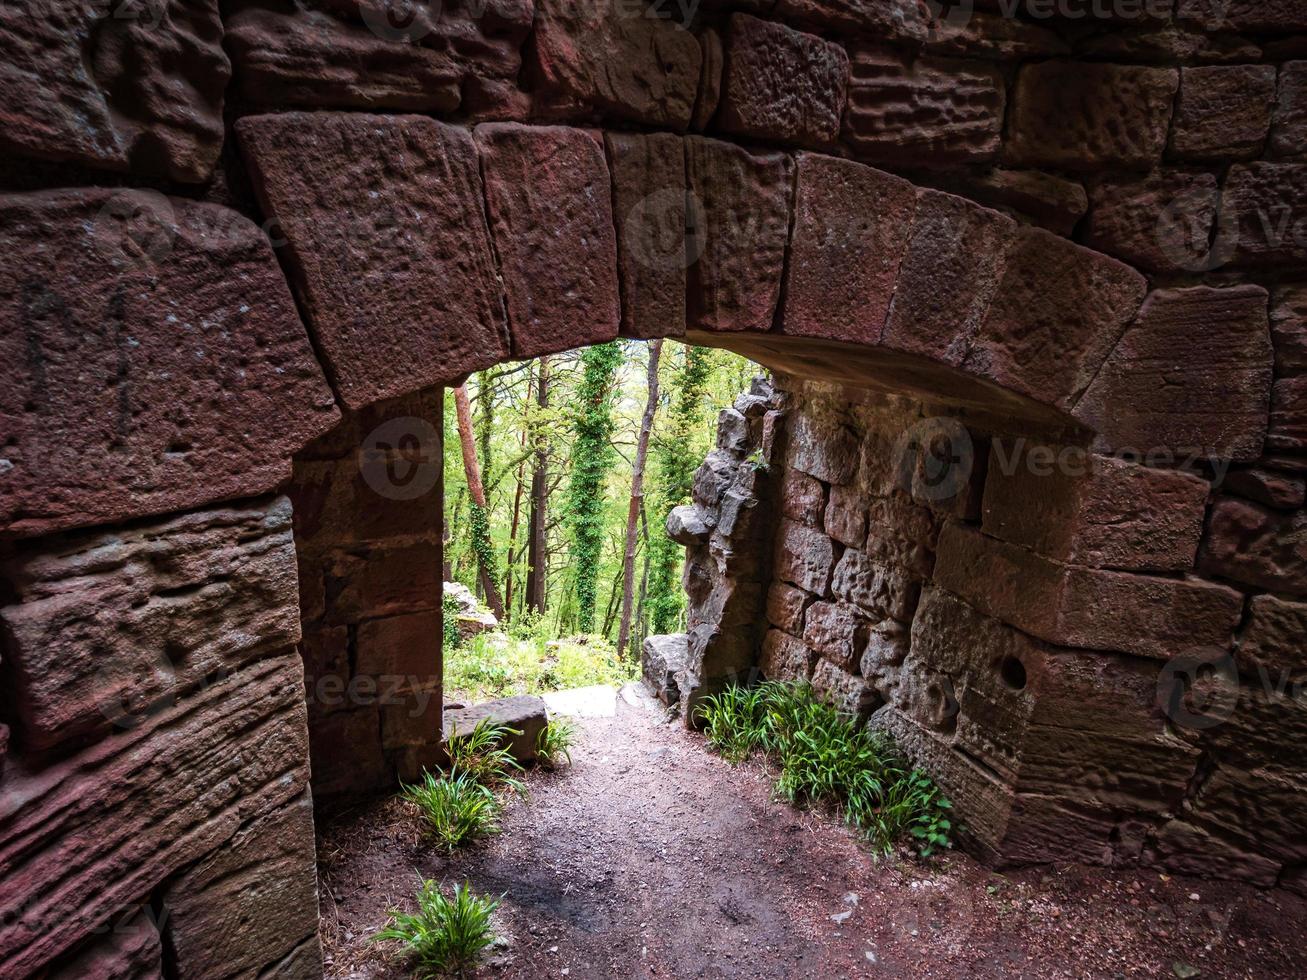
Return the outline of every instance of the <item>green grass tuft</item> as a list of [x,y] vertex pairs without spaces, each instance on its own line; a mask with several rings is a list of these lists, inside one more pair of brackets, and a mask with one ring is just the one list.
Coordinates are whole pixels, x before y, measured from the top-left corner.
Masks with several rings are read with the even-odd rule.
[[569,750],[575,742],[576,734],[575,726],[569,719],[557,718],[548,722],[547,726],[541,731],[537,739],[537,758],[540,764],[551,770],[560,766],[564,757],[570,766],[573,761]]
[[808,686],[767,681],[751,688],[733,687],[705,699],[697,710],[711,747],[733,763],[741,762],[757,751],[778,762],[777,794],[796,805],[831,805],[838,809],[849,824],[857,828],[877,852],[887,855],[896,842],[909,837],[923,858],[951,845],[950,805],[925,773],[906,764],[888,734],[863,729],[815,697]]
[[411,961],[416,980],[426,980],[469,970],[495,938],[491,918],[500,901],[475,895],[467,883],[455,887],[452,897],[446,898],[436,882],[423,880],[416,895],[418,910],[416,914],[390,909],[390,922],[371,939],[375,942],[386,941],[399,943],[404,956]]
[[427,823],[427,833],[445,850],[451,852],[461,845],[499,833],[502,804],[493,791],[466,773],[440,778],[425,771],[419,783],[403,787],[402,796],[418,807]]
[[522,767],[512,755],[509,748],[511,737],[523,735],[521,730],[494,724],[488,719],[482,719],[468,735],[459,735],[456,728],[451,731],[448,743],[451,777],[463,774],[488,787],[506,787],[521,794],[525,794],[525,784],[510,774],[522,771]]

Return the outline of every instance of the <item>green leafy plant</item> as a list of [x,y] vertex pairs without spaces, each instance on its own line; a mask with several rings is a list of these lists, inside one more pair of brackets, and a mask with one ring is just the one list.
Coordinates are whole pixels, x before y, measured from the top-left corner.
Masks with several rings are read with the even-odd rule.
[[537,759],[544,766],[551,769],[557,768],[565,757],[568,764],[572,763],[570,749],[575,742],[576,730],[572,722],[564,718],[558,718],[550,721],[537,737]]
[[737,764],[759,750],[779,764],[776,792],[794,805],[829,805],[837,809],[849,824],[857,828],[878,853],[888,853],[896,842],[910,836],[922,858],[951,845],[950,805],[925,773],[906,764],[888,734],[861,728],[831,706],[819,700],[807,686],[766,682],[750,688],[733,687],[703,700],[697,712],[711,747]]
[[446,654],[456,650],[461,646],[461,638],[458,621],[458,615],[461,610],[458,600],[452,595],[443,595],[442,609],[443,649]]
[[400,944],[402,955],[411,961],[416,979],[426,980],[454,973],[462,973],[474,966],[480,956],[495,940],[491,918],[501,900],[475,895],[467,882],[454,888],[452,897],[445,897],[436,881],[421,881],[416,897],[418,912],[410,913],[395,909],[389,910],[390,922],[371,939],[375,942],[389,941]]
[[451,731],[448,742],[451,778],[464,775],[487,787],[503,786],[520,793],[525,793],[525,784],[510,773],[522,771],[522,767],[510,752],[511,737],[523,735],[521,730],[493,724],[490,719],[483,719],[466,735],[460,735],[455,726]]
[[500,832],[501,803],[493,791],[467,772],[442,778],[425,771],[418,783],[402,787],[403,798],[416,805],[427,823],[427,832],[444,850],[451,852],[462,845]]

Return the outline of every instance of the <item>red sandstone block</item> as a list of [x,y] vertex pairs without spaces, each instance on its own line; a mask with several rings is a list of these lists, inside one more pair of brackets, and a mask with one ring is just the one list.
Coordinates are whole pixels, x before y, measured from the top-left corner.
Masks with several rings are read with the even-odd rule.
[[1194,579],[1174,579],[1092,569],[1055,562],[1020,547],[995,540],[961,525],[948,525],[940,535],[934,582],[959,596],[980,611],[1054,644],[1099,650],[1118,651],[1164,660],[1196,649],[1228,648],[1242,612],[1242,595],[1226,587]]
[[686,141],[691,201],[689,247],[688,326],[711,331],[767,331],[771,328],[779,297],[789,231],[793,164],[788,156],[773,153],[754,155],[732,144],[690,136]]
[[761,139],[821,146],[831,144],[838,138],[845,105],[849,70],[847,53],[840,46],[816,36],[742,14],[731,16],[719,119],[719,125],[727,132]]
[[804,645],[802,641],[778,629],[770,629],[764,638],[759,669],[766,679],[783,681],[804,682],[809,679],[816,655]]
[[966,196],[990,207],[1017,212],[1031,219],[1037,224],[1065,237],[1071,237],[1076,225],[1088,210],[1088,197],[1084,186],[1079,182],[1036,171],[996,168],[987,173],[961,180],[959,187]]
[[1285,286],[1276,290],[1271,304],[1270,319],[1273,345],[1275,350],[1275,365],[1277,376],[1289,376],[1307,372],[1307,286]]
[[1266,444],[1269,449],[1301,453],[1307,450],[1307,374],[1275,381],[1273,389],[1270,423]]
[[[307,791],[286,806],[245,826],[230,841],[170,883],[161,896],[167,916],[163,922],[170,960],[178,976],[214,976],[259,972],[293,980],[314,975],[287,969],[286,958],[311,960],[320,972],[321,954],[318,944],[317,870],[312,797]],[[311,946],[295,957],[301,946]]]
[[65,741],[135,725],[152,706],[174,700],[206,678],[236,669],[268,652],[293,646],[301,637],[289,500],[283,497],[253,505],[206,510],[141,527],[72,536],[55,547],[25,550],[0,567],[13,587],[13,603],[0,608],[0,619],[9,638],[5,653],[6,668],[18,694],[14,708],[17,731],[27,747],[42,751]]
[[1022,227],[1007,258],[1003,276],[962,368],[1043,404],[1069,410],[1089,385],[1143,300],[1147,284],[1141,275],[1125,265],[1039,229]]
[[443,708],[441,690],[438,685],[434,690],[420,692],[404,699],[402,704],[386,704],[381,707],[382,741],[383,747],[388,750],[410,746],[439,745],[442,737],[442,714]]
[[1250,285],[1223,289],[1204,287],[1153,291],[1073,412],[1076,417],[1099,433],[1098,446],[1145,455],[1167,452],[1178,460],[1192,454],[1213,459],[1254,460],[1261,454],[1266,428],[1273,359],[1267,316],[1267,292],[1261,286]]
[[106,978],[110,980],[159,980],[163,975],[161,940],[151,912],[147,905],[130,914],[124,913],[114,915],[98,935],[45,976],[50,980],[86,980],[90,978]]
[[1085,244],[1122,259],[1144,270],[1164,272],[1184,271],[1199,272],[1224,263],[1229,257],[1225,250],[1212,250],[1211,235],[1216,221],[1219,190],[1216,175],[1159,169],[1145,176],[1110,177],[1098,183],[1091,194],[1092,208],[1086,228]]
[[994,65],[983,62],[925,56],[914,58],[877,46],[858,46],[853,49],[848,111],[845,115],[843,137],[859,157],[870,161],[917,167],[991,160],[998,156],[1006,98],[1002,72]]
[[1235,470],[1227,474],[1221,488],[1230,493],[1280,510],[1293,510],[1303,506],[1307,499],[1307,477],[1264,467],[1256,466],[1245,470]]
[[1148,170],[1160,159],[1167,140],[1173,100],[1180,81],[1177,70],[1084,62],[1066,60],[1025,65],[1019,73],[1007,124],[1009,136],[1004,148],[1004,161],[1017,165],[1091,171],[1108,165]]
[[1210,488],[1206,480],[1178,471],[1154,469],[1125,461],[1093,455],[1084,449],[995,440],[990,452],[983,507],[985,533],[1034,550],[1047,557],[1085,566],[1136,570],[1183,571],[1193,567]]
[[1307,602],[1293,602],[1269,595],[1256,595],[1250,603],[1250,617],[1242,633],[1236,655],[1241,672],[1252,675],[1262,670],[1274,681],[1300,673],[1307,665],[1307,649],[1303,646],[1307,635]]
[[831,487],[830,500],[825,512],[824,525],[827,532],[833,539],[849,547],[862,548],[867,536],[867,526],[868,510],[865,493],[858,488],[836,485]]
[[545,91],[636,122],[683,131],[689,125],[698,90],[702,59],[700,45],[688,25],[664,16],[655,7],[633,9],[621,0],[595,0],[584,4],[566,0],[536,0],[533,45],[536,72]]
[[794,636],[802,636],[804,613],[812,596],[801,589],[777,581],[772,584],[767,596],[766,613],[769,623]]
[[392,544],[362,549],[343,550],[328,556],[324,564],[324,579],[326,594],[326,621],[332,625],[356,623],[368,618],[403,614],[440,608],[442,598],[441,552],[439,540],[401,541]]
[[699,35],[703,64],[690,128],[695,132],[704,132],[709,126],[719,106],[724,72],[724,46],[719,33],[711,27],[705,27]]
[[236,127],[262,206],[286,241],[290,267],[310,323],[343,400],[352,408],[452,381],[505,358],[507,351],[502,300],[484,217],[476,149],[466,131],[417,116],[389,117],[339,113],[295,113],[243,118]]
[[1248,502],[1224,497],[1216,502],[1209,518],[1207,535],[1200,553],[1200,567],[1204,572],[1273,591],[1307,598],[1307,512],[1299,511],[1289,514],[1272,512]]
[[1307,226],[1307,164],[1256,162],[1232,167],[1226,179],[1222,196],[1222,223],[1215,246],[1223,258],[1240,264],[1301,266],[1307,262]]
[[8,768],[0,806],[0,906],[12,912],[0,926],[0,961],[13,976],[29,976],[84,938],[98,924],[155,891],[169,878],[222,845],[242,828],[304,793],[308,786],[307,743],[302,671],[297,654],[289,650],[220,677],[190,696],[145,717],[138,727],[114,734],[33,774]]
[[790,467],[785,469],[781,491],[781,507],[783,515],[792,521],[819,529],[823,527],[823,513],[826,507],[825,489],[819,481],[796,468]]
[[862,448],[857,432],[844,420],[833,415],[803,412],[791,416],[787,461],[788,465],[829,484],[851,484],[860,464]]
[[533,0],[496,0],[493,5],[470,3],[418,4],[400,11],[380,3],[359,4],[338,0],[310,9],[299,5],[279,10],[248,7],[226,17],[223,24],[243,97],[256,104],[282,109],[293,106],[448,113],[460,107],[464,88],[471,93],[516,82],[521,68],[521,50],[533,20]]
[[803,636],[804,644],[819,655],[847,672],[856,672],[866,644],[871,623],[860,611],[848,603],[817,601],[807,610]]
[[812,691],[815,696],[858,724],[863,723],[872,710],[883,702],[863,677],[825,658],[817,660],[810,681]]
[[366,620],[357,627],[355,675],[387,679],[390,690],[409,690],[440,684],[441,676],[442,613],[438,610]]
[[786,334],[820,337],[870,345],[878,340],[890,305],[916,207],[916,190],[906,181],[854,162],[803,152],[797,156],[795,214],[786,273],[782,329]]
[[888,39],[911,42],[921,42],[927,38],[931,20],[929,8],[919,0],[778,0],[771,14],[782,19],[823,28],[836,28]]
[[168,198],[146,190],[74,190],[0,196],[0,249],[24,259],[0,268],[0,526],[5,534],[25,536],[203,506],[213,501],[266,492],[288,477],[290,455],[339,417],[267,240],[248,219],[220,207]]
[[775,569],[775,576],[778,580],[791,583],[811,593],[820,596],[826,594],[834,561],[834,553],[830,539],[818,531],[786,520],[782,524],[777,542]]
[[1276,69],[1274,65],[1219,65],[1181,68],[1179,95],[1172,125],[1169,154],[1172,158],[1187,160],[1222,160],[1251,158],[1259,155],[1271,125],[1271,109],[1276,93]]
[[489,214],[507,294],[514,357],[529,358],[615,339],[620,317],[617,278],[617,254],[610,178],[602,147],[585,131],[558,127],[530,127],[511,123],[479,125],[475,134],[482,158]]
[[165,0],[144,11],[106,10],[98,4],[52,3],[9,5],[0,39],[0,148],[48,160],[68,160],[90,166],[196,183],[209,179],[223,144],[223,94],[232,73],[222,46],[223,27],[216,0]]
[[633,134],[609,132],[604,135],[612,175],[614,208],[616,213],[620,292],[622,304],[622,334],[629,337],[650,338],[684,335],[686,314],[687,221],[684,140],[668,134]]
[[1178,19],[1209,31],[1288,33],[1307,31],[1307,11],[1298,0],[1225,0],[1217,4],[1209,0],[1178,0],[1176,14]]
[[910,243],[899,272],[897,288],[881,339],[882,345],[955,365],[962,362],[973,338],[985,318],[1000,282],[1017,226],[1010,218],[954,195],[931,190],[920,190]]
[[859,550],[851,548],[845,550],[835,567],[832,579],[831,590],[834,595],[860,607],[875,621],[893,619],[903,623],[910,623],[919,598],[920,582],[909,570],[894,562],[869,557]]
[[393,777],[387,766],[382,747],[380,714],[376,705],[368,705],[351,710],[336,712],[315,720],[309,731],[314,796],[319,799],[373,793],[389,787]]
[[1278,97],[1274,111],[1270,142],[1272,152],[1278,157],[1292,159],[1301,159],[1307,156],[1307,61],[1295,61],[1284,64],[1280,69]]

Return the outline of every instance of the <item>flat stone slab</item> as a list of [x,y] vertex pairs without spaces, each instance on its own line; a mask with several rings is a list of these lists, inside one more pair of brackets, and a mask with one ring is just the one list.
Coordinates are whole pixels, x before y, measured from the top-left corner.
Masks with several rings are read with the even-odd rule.
[[582,718],[608,718],[616,716],[617,689],[608,685],[597,685],[582,688],[545,693],[542,697],[551,716],[559,715]]
[[443,735],[446,742],[468,735],[482,722],[488,719],[495,725],[503,725],[522,732],[511,737],[508,747],[513,758],[522,763],[533,761],[537,754],[536,748],[539,735],[548,725],[548,714],[545,700],[537,696],[520,695],[460,708],[446,708],[443,719]]

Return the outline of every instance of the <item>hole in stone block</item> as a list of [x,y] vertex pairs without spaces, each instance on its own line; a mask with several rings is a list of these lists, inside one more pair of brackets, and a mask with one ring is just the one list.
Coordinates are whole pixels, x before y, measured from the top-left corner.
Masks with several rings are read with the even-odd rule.
[[1001,678],[1004,684],[1011,689],[1017,691],[1023,690],[1027,684],[1027,673],[1023,663],[1017,657],[1009,656],[1003,659],[999,668]]

